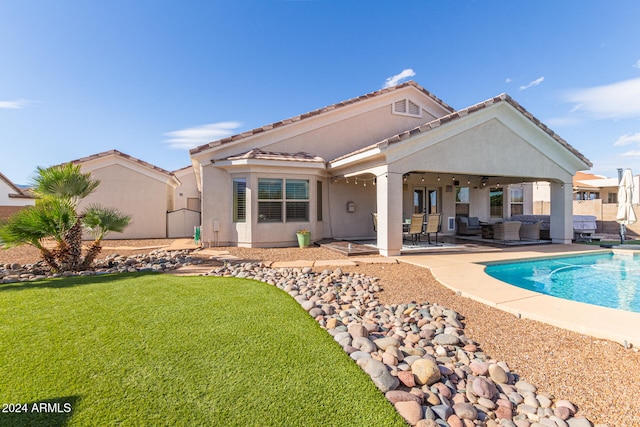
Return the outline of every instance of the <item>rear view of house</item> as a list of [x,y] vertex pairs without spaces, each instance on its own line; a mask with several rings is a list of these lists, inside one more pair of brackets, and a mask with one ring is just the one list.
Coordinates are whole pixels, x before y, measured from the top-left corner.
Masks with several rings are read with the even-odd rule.
[[[589,169],[591,162],[507,95],[503,94],[457,111],[414,82],[406,82],[194,148],[190,152],[198,187],[202,195],[202,242],[253,247],[271,247],[295,245],[297,229],[310,229],[314,241],[325,238],[348,239],[376,238],[381,255],[400,254],[403,222],[413,214],[441,214],[443,233],[455,234],[455,217],[462,215],[478,217],[483,221],[496,222],[507,219],[514,213],[528,213],[522,205],[532,206],[530,182],[549,182],[552,209],[550,238],[556,243],[569,243],[572,238],[572,176],[579,170]],[[375,229],[371,215],[378,218]]]

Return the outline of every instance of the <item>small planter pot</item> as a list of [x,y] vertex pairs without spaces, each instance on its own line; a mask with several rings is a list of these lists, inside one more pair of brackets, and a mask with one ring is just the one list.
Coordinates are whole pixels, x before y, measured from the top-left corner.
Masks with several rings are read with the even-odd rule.
[[298,242],[300,247],[302,248],[310,246],[310,233],[297,233]]

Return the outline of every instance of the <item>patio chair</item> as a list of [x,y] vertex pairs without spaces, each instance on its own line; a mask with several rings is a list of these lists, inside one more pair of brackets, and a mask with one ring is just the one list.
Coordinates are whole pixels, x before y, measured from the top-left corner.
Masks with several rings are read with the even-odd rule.
[[522,223],[519,231],[520,239],[523,240],[540,240],[540,233],[541,221],[534,223]]
[[442,244],[438,244],[438,232],[440,231],[441,223],[441,214],[429,214],[426,229],[424,233],[427,235],[428,243],[431,246],[430,235],[435,232],[435,246],[442,246]]
[[377,212],[373,212],[372,214],[371,212],[372,217],[374,232],[378,233],[377,232]]
[[478,217],[457,217],[456,220],[457,230],[457,234],[462,235],[476,235],[481,234],[482,228]]
[[519,241],[520,237],[519,230],[520,232],[521,222],[517,221],[508,221],[506,222],[498,223],[494,224],[494,240],[511,241]]
[[409,225],[409,230],[404,234],[404,238],[411,237],[413,243],[416,244],[419,242],[420,236],[422,233],[424,217],[423,214],[412,214],[411,221]]

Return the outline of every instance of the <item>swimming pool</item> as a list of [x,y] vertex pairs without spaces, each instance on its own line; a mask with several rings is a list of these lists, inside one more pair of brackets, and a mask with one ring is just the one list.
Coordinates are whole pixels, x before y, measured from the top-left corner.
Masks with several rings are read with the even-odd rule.
[[565,299],[634,312],[640,313],[640,255],[632,253],[606,252],[602,253],[512,262],[484,263],[486,273],[497,279],[521,288]]

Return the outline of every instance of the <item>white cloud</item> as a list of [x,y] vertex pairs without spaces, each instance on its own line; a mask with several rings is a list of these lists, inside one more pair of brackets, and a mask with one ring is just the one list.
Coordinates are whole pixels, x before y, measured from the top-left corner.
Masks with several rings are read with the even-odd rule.
[[525,90],[531,87],[533,87],[537,86],[543,82],[544,80],[544,76],[542,76],[526,85],[523,85],[519,87],[519,90]]
[[396,85],[399,84],[400,80],[401,80],[415,76],[415,72],[411,69],[404,69],[403,71],[398,74],[397,74],[386,79],[383,88],[388,88]]
[[640,78],[636,78],[606,85],[570,91],[564,96],[567,101],[578,104],[573,110],[579,109],[588,113],[596,118],[601,119],[640,117]]
[[638,132],[634,134],[626,134],[621,136],[614,142],[614,146],[623,146],[631,144],[636,144],[640,145],[640,132]]
[[635,157],[640,158],[640,150],[631,150],[633,151],[629,151],[622,154],[623,157]]
[[0,109],[22,109],[28,102],[29,101],[23,100],[4,101],[0,100]]
[[240,122],[231,121],[214,123],[184,129],[170,132],[164,134],[170,138],[164,140],[171,148],[184,149],[190,149],[234,134],[241,125]]
[[635,64],[632,66],[635,68],[639,68],[640,70],[640,59],[638,60],[637,60]]
[[506,82],[507,84],[513,82],[513,79],[509,78],[506,78],[505,80],[505,84]]

